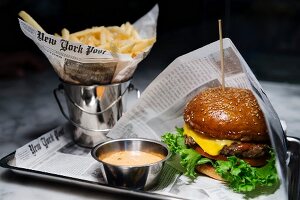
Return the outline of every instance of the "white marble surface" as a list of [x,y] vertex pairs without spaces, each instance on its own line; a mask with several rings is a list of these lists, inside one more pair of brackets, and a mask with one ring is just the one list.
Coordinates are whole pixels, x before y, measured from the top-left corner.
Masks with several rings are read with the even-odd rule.
[[[51,91],[59,84],[58,80],[52,71],[47,71],[40,74],[32,75],[22,80],[6,81],[0,81],[1,90],[0,97],[0,156],[1,158],[28,142],[65,121],[60,112]],[[69,184],[65,184],[32,177],[19,175],[9,170],[0,167],[0,200],[31,199],[100,199],[134,199],[131,197],[126,197],[95,190]],[[282,120],[286,121],[288,128],[287,134],[291,136],[300,137],[300,85],[296,85],[281,83],[261,82],[275,109]],[[134,78],[133,83],[142,90],[151,82],[156,74],[154,73],[146,78],[138,74]]]

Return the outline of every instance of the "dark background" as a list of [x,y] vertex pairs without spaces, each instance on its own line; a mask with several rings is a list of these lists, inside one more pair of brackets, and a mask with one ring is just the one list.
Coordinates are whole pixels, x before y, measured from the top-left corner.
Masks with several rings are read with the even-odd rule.
[[[51,66],[35,44],[23,34],[18,24],[17,15],[20,10],[25,10],[49,33],[60,32],[62,28],[66,27],[72,32],[95,26],[101,26],[120,25],[127,21],[132,23],[146,13],[158,2],[160,10],[157,31],[157,41],[149,55],[138,67],[139,74],[150,69],[155,76],[177,57],[201,47],[218,39],[218,29],[217,22],[219,18],[223,19],[223,36],[231,39],[245,59],[259,80],[276,81],[294,83],[300,83],[300,0],[287,0],[283,1],[275,0],[231,0],[221,1],[217,0],[181,1],[164,0],[160,1],[148,0],[107,1],[91,0],[72,1],[68,0],[0,0],[1,42],[0,57],[2,61],[0,65],[0,79],[10,79],[21,78],[37,71],[52,70]],[[29,56],[32,61],[26,61]],[[18,60],[20,56],[25,55]],[[146,72],[143,76],[147,76]]]

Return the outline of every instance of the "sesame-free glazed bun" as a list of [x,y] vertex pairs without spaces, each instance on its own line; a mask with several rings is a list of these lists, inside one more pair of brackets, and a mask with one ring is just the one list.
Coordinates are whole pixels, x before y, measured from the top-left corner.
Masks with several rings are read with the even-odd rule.
[[251,91],[247,89],[226,87],[224,90],[218,87],[219,88],[210,88],[201,92],[188,103],[184,112],[184,122],[188,125],[196,132],[203,135],[217,139],[226,139],[244,141],[268,141],[269,139],[264,116],[259,106],[255,97]]

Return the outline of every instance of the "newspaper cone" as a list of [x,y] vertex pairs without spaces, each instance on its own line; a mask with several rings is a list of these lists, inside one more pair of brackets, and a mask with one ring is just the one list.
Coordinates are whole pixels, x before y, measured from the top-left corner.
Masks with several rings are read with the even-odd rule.
[[[96,84],[100,85],[123,82],[131,79],[137,67],[138,63],[144,59],[150,51],[153,45],[149,46],[142,52],[132,58],[129,54],[124,54],[114,53],[106,50],[91,46],[65,40],[56,36],[39,31],[20,19],[19,20],[20,26],[24,34],[32,40],[47,57],[59,77],[64,81],[75,84],[86,85]],[[158,13],[158,5],[155,5],[149,12],[134,23],[133,25],[143,39],[156,37],[156,29]]]

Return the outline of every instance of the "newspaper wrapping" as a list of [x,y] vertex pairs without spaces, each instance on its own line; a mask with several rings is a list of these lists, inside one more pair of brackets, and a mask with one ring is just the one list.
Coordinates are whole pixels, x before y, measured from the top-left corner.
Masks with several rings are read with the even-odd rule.
[[[146,89],[133,108],[126,112],[123,116],[108,134],[109,138],[126,138],[139,137],[160,140],[162,135],[166,132],[170,132],[183,125],[183,109],[187,102],[200,91],[206,88],[221,86],[219,42],[217,41],[178,58],[173,61]],[[26,168],[98,182],[103,182],[98,163],[92,159],[88,152],[75,145],[66,132],[66,128],[62,127],[58,128],[46,134],[17,150],[15,156],[15,166]],[[285,184],[286,170],[281,162],[285,162],[284,147],[282,143],[276,142],[278,138],[283,141],[284,134],[278,117],[249,67],[233,44],[229,38],[224,39],[225,80],[226,86],[245,88],[251,89],[256,96],[261,107],[265,114],[271,140],[272,144],[275,148],[277,157],[276,164],[281,183],[278,189],[270,194],[262,191],[254,191],[252,195],[257,199],[287,199],[287,194]],[[235,193],[224,184],[222,182],[200,175],[193,181],[179,172],[175,161],[170,160],[165,167],[158,184],[148,192],[157,193],[187,199],[240,199],[245,198],[244,194]],[[52,139],[48,139],[48,146],[45,138],[51,138],[51,134],[54,140],[51,144]],[[61,136],[62,139],[55,140],[56,135]],[[60,162],[67,160],[69,162]],[[281,151],[276,149],[284,149]]]
[[[95,47],[65,40],[56,36],[39,31],[27,23],[20,19],[19,22],[21,29],[25,35],[33,41],[46,56],[52,65],[55,71],[61,79],[67,82],[84,85],[119,83],[131,79],[138,64],[140,62],[148,55],[153,45],[147,47],[144,51],[133,58],[128,54],[115,53]],[[134,23],[133,25],[139,34],[140,37],[146,39],[156,37],[156,29],[158,13],[158,5],[155,5],[149,12]]]

